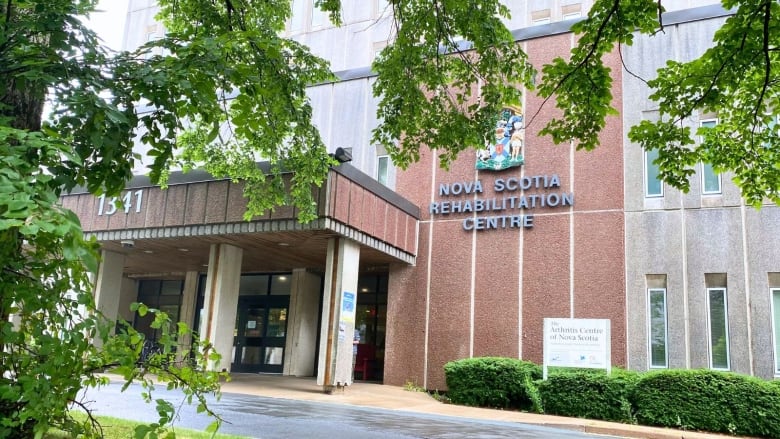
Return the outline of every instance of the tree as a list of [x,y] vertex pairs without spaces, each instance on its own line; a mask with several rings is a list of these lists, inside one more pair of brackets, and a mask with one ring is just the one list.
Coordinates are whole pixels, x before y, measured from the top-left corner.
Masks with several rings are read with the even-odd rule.
[[[76,216],[56,206],[58,196],[79,185],[96,194],[117,195],[131,176],[137,156],[133,149],[135,136],[150,146],[152,181],[164,185],[170,166],[203,167],[216,176],[246,181],[245,194],[249,199],[247,218],[282,204],[295,204],[304,222],[316,216],[310,188],[321,184],[333,162],[311,121],[312,110],[306,95],[306,86],[335,79],[324,61],[299,44],[281,36],[291,12],[290,0],[158,0],[168,35],[131,52],[109,53],[79,19],[94,9],[96,0],[5,0],[0,7],[0,323],[2,377],[0,391],[0,436],[26,437],[57,424],[74,431],[90,430],[69,419],[66,409],[83,387],[97,383],[96,371],[116,363],[129,380],[153,370],[189,387],[196,399],[217,386],[217,377],[185,363],[176,363],[171,351],[180,328],[170,328],[165,315],[137,304],[139,312],[155,312],[155,324],[167,329],[163,352],[150,362],[139,359],[144,340],[129,327],[103,321],[95,311],[87,274],[97,266],[96,245],[83,239]],[[385,146],[398,166],[405,167],[419,158],[421,143],[435,150],[445,168],[462,151],[486,141],[501,106],[519,103],[523,87],[555,101],[563,114],[542,129],[557,142],[577,141],[578,148],[593,149],[607,117],[613,114],[610,73],[601,58],[621,45],[631,44],[637,33],[652,34],[663,30],[660,0],[596,0],[587,19],[574,26],[580,41],[567,60],[561,58],[542,68],[541,80],[501,20],[512,12],[497,0],[391,0],[396,37],[375,62],[379,125],[372,140]],[[718,171],[732,170],[748,202],[758,204],[766,197],[780,203],[779,139],[772,113],[777,104],[778,3],[767,0],[723,1],[735,13],[715,36],[712,49],[690,63],[670,62],[649,85],[654,88],[662,117],[658,123],[643,122],[628,134],[648,150],[657,149],[663,179],[684,190],[697,161],[711,162]],[[693,148],[692,133],[679,122],[698,111],[717,112],[720,124],[702,132],[705,142]],[[341,0],[317,0],[316,4],[339,25]],[[42,122],[43,104],[52,102],[51,118]],[[168,420],[172,409],[162,404],[161,424]],[[270,162],[268,171],[257,168],[258,158]],[[90,340],[104,340],[100,349]],[[207,347],[193,346],[202,355]]]
[[[688,62],[668,61],[647,84],[652,90],[651,98],[658,102],[659,121],[643,121],[629,130],[628,137],[648,151],[657,150],[661,178],[670,185],[684,191],[689,190],[689,179],[697,162],[711,163],[716,172],[731,171],[747,203],[760,207],[767,199],[780,204],[780,134],[777,123],[780,70],[778,48],[780,44],[780,4],[770,0],[723,0],[723,7],[734,12],[716,33],[711,47],[698,58]],[[555,97],[557,106],[564,112],[562,117],[549,122],[541,132],[552,136],[557,143],[576,139],[578,148],[590,150],[598,145],[598,134],[608,115],[617,113],[610,105],[612,98],[608,69],[602,63],[602,56],[622,45],[631,45],[637,33],[652,35],[663,31],[662,6],[659,0],[606,0],[595,2],[586,20],[575,25],[572,30],[581,36],[568,61],[559,58],[542,70],[544,75],[538,91],[545,97]],[[693,115],[710,113],[717,114],[718,124],[714,127],[700,128],[695,134],[684,122]],[[704,141],[693,147],[695,135],[701,135]]]
[[[381,98],[378,116],[383,120],[373,139],[386,146],[397,165],[406,166],[418,158],[420,143],[439,151],[440,162],[445,168],[457,153],[469,147],[482,144],[501,103],[512,104],[520,98],[518,88],[523,86],[554,102],[563,115],[546,122],[540,133],[550,135],[555,143],[575,141],[578,149],[591,150],[599,145],[599,134],[609,116],[614,116],[611,70],[603,64],[603,56],[631,43],[639,34],[652,36],[664,30],[661,0],[595,0],[587,18],[571,27],[579,42],[566,59],[559,57],[541,69],[541,78],[534,84],[536,74],[501,23],[493,17],[510,13],[497,2],[466,2],[433,0],[426,2],[393,2],[398,39],[384,51],[374,67],[379,74],[374,92]],[[672,186],[687,192],[697,162],[711,163],[717,172],[732,172],[746,202],[758,207],[767,199],[780,204],[780,137],[777,120],[779,67],[777,47],[780,43],[780,4],[771,0],[725,1],[722,6],[733,13],[714,37],[712,47],[698,58],[688,62],[669,61],[656,77],[646,81],[658,103],[660,118],[657,122],[645,121],[630,129],[629,138],[649,151],[657,150],[661,178]],[[717,114],[719,124],[692,133],[685,120],[698,114]],[[471,42],[469,52],[463,52],[455,34]],[[704,137],[699,146],[692,146],[696,135]],[[403,135],[404,143],[395,142]]]
[[[131,175],[133,135],[137,122],[129,93],[103,94],[115,90],[111,71],[131,62],[127,57],[110,57],[99,45],[93,33],[84,28],[77,17],[93,8],[95,2],[62,0],[28,1],[8,1],[0,7],[0,156],[0,368],[0,437],[22,438],[39,437],[52,426],[89,437],[100,435],[100,427],[91,417],[81,424],[69,416],[70,405],[82,405],[79,390],[107,382],[97,374],[110,366],[129,381],[140,381],[146,386],[145,397],[152,399],[151,373],[173,386],[182,386],[187,396],[205,410],[205,394],[218,391],[220,374],[202,371],[209,358],[207,350],[196,342],[191,353],[176,348],[176,340],[189,330],[171,324],[166,315],[137,304],[139,313],[154,312],[154,326],[161,329],[160,352],[141,358],[144,338],[125,323],[108,321],[95,311],[88,272],[97,270],[96,243],[85,241],[76,216],[58,206],[58,195],[80,183],[97,192],[116,193]],[[140,433],[159,430],[172,419],[175,407],[164,401],[158,401],[159,422],[139,429]],[[55,99],[55,112],[52,122],[40,123],[46,96]]]

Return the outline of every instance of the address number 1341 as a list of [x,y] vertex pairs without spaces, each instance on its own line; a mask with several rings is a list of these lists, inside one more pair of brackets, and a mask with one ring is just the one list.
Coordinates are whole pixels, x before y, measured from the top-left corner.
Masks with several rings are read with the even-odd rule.
[[[126,192],[121,198],[121,202],[125,213],[127,214],[134,208],[135,213],[140,213],[141,209],[143,190],[137,190],[133,192]],[[111,197],[107,202],[105,194],[98,197],[98,216],[105,215],[112,215],[117,212],[118,209],[119,197]]]

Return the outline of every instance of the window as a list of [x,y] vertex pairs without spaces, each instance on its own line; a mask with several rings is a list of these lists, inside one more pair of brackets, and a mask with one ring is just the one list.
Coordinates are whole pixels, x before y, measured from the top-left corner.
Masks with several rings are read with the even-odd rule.
[[[720,174],[716,173],[711,164],[706,163],[702,163],[702,171],[701,175],[702,181],[702,194],[708,195],[715,194],[720,194],[722,190],[721,187],[721,178]],[[717,124],[717,120],[703,120],[700,125],[703,128],[712,128]]]
[[577,3],[576,4],[566,5],[562,6],[561,10],[562,14],[562,19],[565,20],[580,18],[582,14],[581,11],[581,4]]
[[240,279],[239,290],[239,296],[254,296],[277,295],[290,295],[291,287],[291,274],[286,273],[282,274],[242,274]]
[[535,10],[531,12],[531,19],[532,25],[538,25],[547,24],[551,22],[550,9],[544,9],[542,10]]
[[306,4],[307,2],[304,0],[293,0],[291,14],[289,30],[292,32],[297,32],[302,31],[304,27]]
[[772,317],[774,340],[775,375],[780,375],[780,288],[773,288],[769,291],[771,292],[772,308]]
[[664,368],[668,367],[668,359],[667,342],[668,338],[667,319],[666,296],[666,289],[648,289],[649,319],[649,363],[651,368]]
[[374,0],[374,17],[377,18],[386,15],[392,15],[392,9],[390,5],[388,0]]
[[659,197],[663,196],[663,184],[659,178],[660,172],[658,165],[654,163],[658,158],[658,150],[653,150],[649,151],[645,151],[644,157],[645,183],[645,197]]
[[[155,42],[161,39],[163,37],[157,33],[157,26],[151,26],[147,29],[146,38],[146,42],[151,43]],[[147,52],[144,56],[147,60],[155,56],[164,54],[163,48],[158,46],[159,47],[154,47],[151,51]]]
[[383,185],[388,186],[389,164],[389,156],[385,155],[377,156],[377,181]]
[[373,42],[371,50],[372,50],[371,54],[371,58],[372,62],[376,59],[384,48],[388,46],[389,41],[388,40],[384,40],[384,41]]
[[[171,330],[175,332],[175,325],[179,320],[179,316],[184,282],[181,280],[140,280],[138,286],[138,292],[137,301],[143,303],[151,308],[155,308],[168,314],[171,322]],[[147,340],[156,341],[162,334],[161,328],[153,328],[154,317],[154,313],[149,313],[144,316],[136,314],[134,318],[133,327],[138,331],[144,334]]]
[[710,340],[710,365],[711,369],[726,370],[730,369],[729,354],[727,299],[727,290],[724,288],[707,288],[708,321]]
[[324,27],[330,24],[329,17],[329,13],[323,11],[318,7],[312,3],[311,9],[311,28],[316,29]]

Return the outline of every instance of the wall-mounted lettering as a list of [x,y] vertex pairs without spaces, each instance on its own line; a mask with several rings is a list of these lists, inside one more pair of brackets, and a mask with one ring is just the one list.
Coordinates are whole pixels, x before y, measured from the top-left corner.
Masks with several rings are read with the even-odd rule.
[[[528,211],[539,208],[554,208],[574,205],[574,193],[561,190],[561,178],[556,174],[550,175],[516,176],[495,179],[492,186],[492,196],[485,194],[486,189],[490,190],[491,186],[484,187],[481,180],[446,183],[440,183],[437,196],[448,199],[434,201],[429,204],[429,213],[433,215],[472,214],[476,215],[462,220],[463,229],[467,231],[478,231],[513,228],[528,229],[533,227],[533,215]],[[493,215],[484,215],[489,212],[498,213]]]
[[[140,190],[126,192],[121,198],[121,203],[125,214],[129,214],[132,209],[136,213],[140,213],[143,199],[143,189],[138,189]],[[106,215],[109,216],[115,214],[119,209],[120,198],[115,196],[107,200],[105,195],[98,196],[98,216]]]

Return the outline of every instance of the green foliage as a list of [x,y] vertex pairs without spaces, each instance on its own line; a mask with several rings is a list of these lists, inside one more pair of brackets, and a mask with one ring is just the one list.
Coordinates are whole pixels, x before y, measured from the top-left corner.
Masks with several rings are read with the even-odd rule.
[[537,382],[543,403],[545,413],[566,416],[630,423],[635,423],[630,400],[630,396],[634,386],[639,377],[638,373],[613,368],[611,375],[607,375],[604,370],[571,370],[562,369],[549,374],[547,381]]
[[551,135],[555,144],[574,140],[578,142],[577,147],[590,150],[599,145],[599,134],[606,124],[606,116],[619,114],[612,106],[612,79],[610,69],[605,66],[603,60],[606,55],[610,54],[617,44],[631,44],[635,30],[646,32],[654,30],[659,6],[654,0],[624,0],[620,1],[596,1],[589,12],[588,19],[575,25],[573,31],[580,34],[577,46],[573,48],[568,60],[558,57],[542,68],[543,76],[538,93],[545,98],[555,97],[556,107],[562,110],[562,116],[551,120],[539,133]]
[[[396,26],[396,39],[382,51],[372,67],[378,74],[373,94],[380,99],[378,115],[382,123],[374,132],[372,141],[385,147],[396,165],[404,168],[419,159],[422,144],[437,150],[441,166],[446,167],[464,150],[485,144],[495,126],[495,116],[504,105],[521,103],[521,86],[532,87],[535,72],[524,53],[500,19],[509,16],[509,10],[497,0],[482,0],[467,2],[453,0],[393,2],[393,16]],[[470,51],[462,50],[461,39],[469,42]]]
[[[202,394],[216,389],[218,376],[202,372],[214,355],[208,346],[195,346],[193,358],[175,345],[181,333],[162,313],[139,306],[138,311],[155,313],[154,324],[167,330],[159,352],[141,360],[143,338],[126,326],[106,321],[95,310],[88,274],[97,270],[96,243],[84,240],[76,215],[57,206],[58,196],[79,185],[96,195],[117,196],[131,176],[138,155],[132,150],[136,136],[149,147],[152,180],[163,185],[171,165],[203,167],[215,176],[245,181],[249,218],[280,205],[294,205],[303,221],[316,217],[311,188],[323,184],[332,161],[313,122],[306,87],[334,79],[327,62],[313,55],[307,47],[281,36],[292,9],[290,0],[160,0],[160,16],[169,34],[132,52],[108,53],[79,19],[94,9],[96,0],[8,0],[0,3],[0,400],[0,436],[29,438],[55,424],[77,433],[94,434],[93,426],[71,420],[66,410],[85,386],[98,385],[97,371],[115,364],[127,380],[146,382],[149,401],[154,389],[146,374],[155,373],[172,385],[191,389],[190,399],[208,412]],[[421,144],[437,150],[440,164],[446,167],[462,150],[484,144],[494,127],[494,116],[503,105],[521,103],[521,87],[533,89],[535,71],[501,20],[511,12],[497,0],[410,0],[392,2],[395,41],[375,61],[379,125],[373,136],[402,168],[419,158]],[[758,206],[766,197],[780,203],[780,136],[774,113],[780,99],[777,63],[780,3],[730,0],[723,5],[736,10],[716,35],[713,47],[696,60],[668,63],[650,83],[661,117],[632,128],[628,136],[648,150],[658,150],[661,175],[669,183],[686,190],[693,167],[700,161],[712,162],[717,172],[732,171],[747,200]],[[612,113],[612,75],[602,61],[619,44],[631,44],[636,33],[659,31],[659,3],[653,0],[596,0],[587,19],[575,26],[579,41],[568,60],[558,59],[542,68],[541,95],[555,100],[562,113],[542,130],[557,142],[576,140],[580,148],[590,149],[598,145],[598,134]],[[451,365],[453,395],[470,404],[538,409],[541,400],[532,385],[538,371],[536,366],[486,358],[478,369],[468,363]],[[717,113],[719,125],[693,133],[684,122],[698,113]],[[315,4],[340,24],[341,0],[318,0]],[[173,407],[159,402],[160,420],[147,433],[151,434],[171,419]],[[51,119],[42,122],[43,105],[52,101]],[[701,135],[705,141],[693,148],[693,135]],[[268,169],[258,169],[256,160],[268,160]],[[736,420],[728,425],[741,432],[742,424]],[[464,384],[472,381],[480,384],[471,390]]]
[[533,380],[541,378],[541,369],[538,365],[517,359],[494,357],[480,357],[458,360],[447,363],[444,367],[448,389],[448,396],[453,403],[466,405],[505,408],[512,408],[524,410],[539,409],[539,401],[533,387]]
[[[142,139],[151,146],[155,162],[151,174],[152,180],[164,183],[165,171],[173,161],[186,169],[201,167],[216,176],[246,181],[245,194],[249,199],[247,219],[284,204],[297,206],[300,220],[307,221],[317,218],[311,188],[321,185],[332,162],[312,120],[312,110],[306,95],[306,86],[333,79],[325,61],[311,54],[308,48],[294,41],[279,37],[290,14],[290,2],[280,0],[255,3],[242,1],[218,2],[207,0],[160,0],[160,18],[169,30],[164,38],[148,43],[133,54],[126,54],[123,60],[149,58],[140,67],[135,63],[123,61],[114,72],[115,77],[126,84],[124,92],[136,100],[140,97],[158,110],[140,116],[140,123],[149,130]],[[322,8],[337,13],[335,1],[322,1]],[[260,157],[270,163],[269,169],[259,169],[256,164]],[[291,179],[285,184],[283,173],[295,171]],[[165,55],[151,55],[156,48],[162,48]],[[165,133],[180,133],[176,137]]]
[[714,128],[700,130],[704,140],[699,146],[681,154],[686,159],[679,162],[671,160],[661,164],[662,177],[677,181],[699,161],[710,162],[719,173],[728,170],[734,172],[734,180],[749,203],[758,206],[767,198],[780,203],[780,139],[776,126],[776,110],[778,106],[780,70],[777,66],[778,54],[772,48],[780,42],[780,5],[775,2],[728,2],[727,7],[735,7],[736,11],[715,34],[713,46],[700,57],[688,62],[670,61],[649,84],[655,91],[651,98],[656,100],[663,120],[631,131],[629,135],[646,149],[658,149],[664,153],[664,143],[678,143],[681,135],[672,131],[671,126],[679,126],[680,122],[699,113],[716,113],[719,124]]
[[[733,8],[734,13],[715,34],[712,47],[697,58],[687,61],[669,61],[648,84],[658,108],[658,121],[644,121],[630,128],[628,137],[646,150],[658,150],[660,177],[667,183],[686,192],[690,187],[689,180],[699,162],[711,163],[718,173],[730,171],[748,203],[758,207],[767,199],[780,204],[780,134],[776,128],[780,78],[779,55],[774,49],[780,42],[780,4],[772,1],[723,1],[724,8]],[[578,45],[571,52],[569,59],[557,58],[542,69],[544,75],[538,91],[546,98],[554,98],[563,115],[550,121],[540,133],[551,135],[556,143],[576,141],[579,148],[592,149],[599,144],[598,134],[605,125],[607,115],[616,114],[611,102],[612,73],[604,64],[604,58],[614,51],[617,45],[631,45],[636,33],[653,35],[663,30],[660,2],[652,0],[605,0],[594,2],[587,19],[572,27],[578,35]],[[713,113],[718,117],[718,126],[692,132],[689,126],[694,118]],[[694,148],[694,135],[704,139]]]
[[[139,96],[119,90],[121,83],[107,74],[106,69],[117,66],[121,58],[112,59],[100,48],[93,33],[83,27],[78,17],[94,8],[94,0],[11,0],[0,7],[0,193],[0,437],[19,438],[39,437],[52,426],[85,437],[99,437],[99,424],[72,419],[69,409],[72,405],[86,407],[81,390],[106,382],[96,374],[113,366],[129,381],[141,381],[151,393],[151,375],[183,390],[189,399],[205,406],[205,394],[218,392],[219,374],[204,371],[207,367],[207,348],[194,344],[192,354],[177,349],[177,336],[163,330],[160,353],[147,359],[140,359],[144,338],[125,323],[108,321],[96,310],[89,275],[98,269],[97,243],[85,240],[77,216],[57,205],[60,193],[81,184],[95,192],[118,193],[131,175],[133,136],[138,121],[133,103]],[[41,114],[47,91],[56,102],[51,122],[41,124]],[[173,418],[174,407],[161,403],[159,427]],[[168,319],[162,312],[154,321],[164,328]]]
[[633,397],[637,419],[641,424],[701,430],[749,436],[780,437],[780,392],[777,386],[753,377],[733,373],[702,370],[671,370],[648,373],[642,376],[635,385]]

